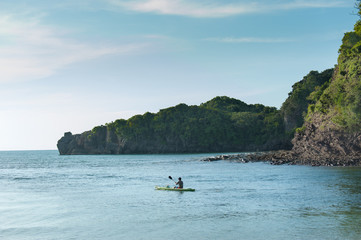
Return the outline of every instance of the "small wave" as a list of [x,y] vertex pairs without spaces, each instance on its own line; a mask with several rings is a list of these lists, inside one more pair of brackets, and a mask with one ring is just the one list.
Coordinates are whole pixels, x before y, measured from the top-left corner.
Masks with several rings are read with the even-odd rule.
[[31,180],[34,178],[24,177],[16,177],[12,179],[15,181],[20,181],[27,180]]
[[101,177],[101,178],[110,179],[114,179],[112,178],[117,179],[123,178],[123,176],[111,175],[106,175]]

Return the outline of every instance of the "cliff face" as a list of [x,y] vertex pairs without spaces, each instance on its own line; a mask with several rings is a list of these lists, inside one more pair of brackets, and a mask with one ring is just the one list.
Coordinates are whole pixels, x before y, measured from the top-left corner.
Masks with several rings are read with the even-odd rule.
[[214,152],[228,152],[249,151],[253,151],[279,149],[283,148],[282,142],[278,140],[270,140],[261,145],[253,143],[248,144],[236,145],[225,142],[220,142],[217,146],[207,145],[206,146],[195,143],[184,144],[178,139],[170,136],[166,137],[166,142],[153,141],[148,139],[139,139],[136,141],[133,139],[129,140],[116,134],[105,127],[104,127],[94,135],[89,131],[79,134],[73,135],[69,132],[65,133],[63,137],[58,142],[57,146],[60,154],[63,155],[77,155],[100,154],[145,154],[168,153],[191,153]]
[[73,134],[69,132],[65,133],[63,137],[59,140],[57,145],[60,155],[70,155],[93,154],[118,154],[122,152],[124,147],[124,139],[122,139],[113,132],[109,131],[104,127],[99,129],[95,134],[90,131],[85,132],[81,134],[71,135]]
[[361,166],[360,156],[361,157],[361,131],[352,132],[348,132],[338,128],[330,119],[326,119],[324,115],[314,114],[310,120],[305,123],[302,131],[296,133],[292,142],[294,146],[292,150],[293,158],[294,163],[298,164],[336,166]]

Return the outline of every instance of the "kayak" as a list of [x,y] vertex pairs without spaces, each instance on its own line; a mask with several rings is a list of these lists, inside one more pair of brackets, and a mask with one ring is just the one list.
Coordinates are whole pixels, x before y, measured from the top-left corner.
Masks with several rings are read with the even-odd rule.
[[155,189],[157,190],[161,190],[176,191],[195,191],[195,189],[189,188],[176,188],[166,187],[162,187],[156,186]]

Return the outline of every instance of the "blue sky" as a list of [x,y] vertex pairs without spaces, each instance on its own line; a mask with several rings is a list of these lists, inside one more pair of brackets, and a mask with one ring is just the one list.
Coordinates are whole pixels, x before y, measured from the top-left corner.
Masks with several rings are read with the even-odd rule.
[[215,97],[224,95],[236,98],[248,103],[258,103],[279,108],[287,97],[294,83],[300,80],[312,70],[322,71],[337,64],[338,51],[344,32],[351,31],[358,18],[355,14],[354,0],[255,0],[222,0],[69,0],[57,1],[41,0],[1,0],[0,7],[0,150],[56,149],[57,140],[67,131],[79,133],[120,118],[126,119],[136,114],[142,114],[148,111],[153,112],[181,103],[198,105]]

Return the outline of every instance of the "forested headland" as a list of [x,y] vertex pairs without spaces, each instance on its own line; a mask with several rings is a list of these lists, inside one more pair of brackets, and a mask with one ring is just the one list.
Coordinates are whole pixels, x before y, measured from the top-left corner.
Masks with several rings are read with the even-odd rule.
[[307,98],[316,87],[320,87],[332,77],[332,69],[320,73],[312,71],[300,81],[293,85],[292,91],[280,110],[259,104],[247,104],[239,100],[224,96],[215,98],[198,106],[190,106],[183,104],[161,110],[157,113],[146,113],[142,115],[136,115],[127,120],[119,119],[101,126],[96,126],[90,131],[75,135],[67,132],[58,143],[60,154],[112,154],[135,153],[180,153],[258,151],[281,149],[288,149],[292,147],[291,141],[296,129],[302,126],[304,117],[307,111],[308,104],[313,101]]

